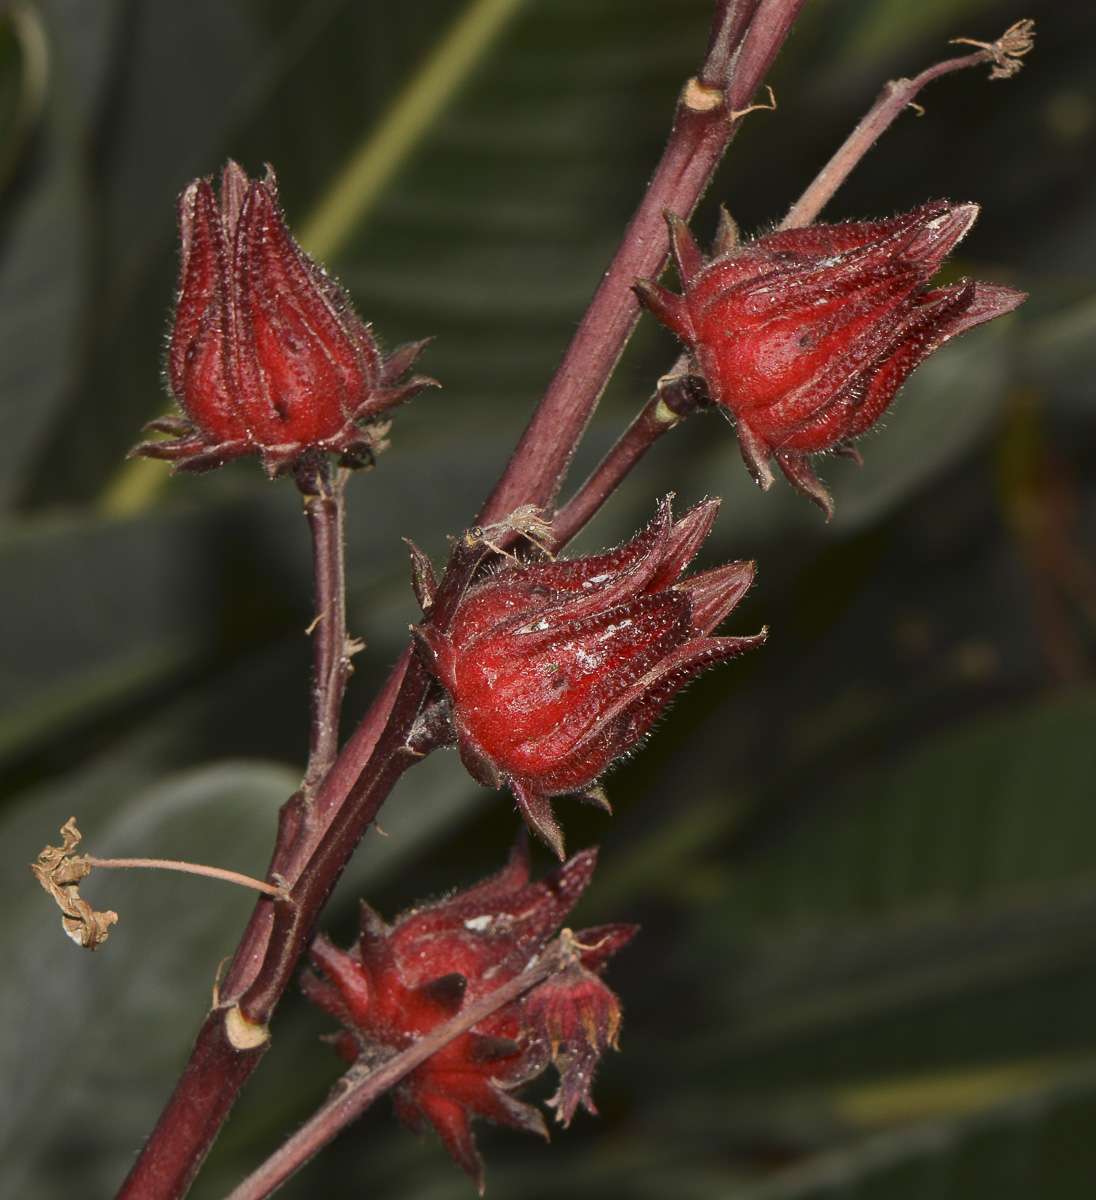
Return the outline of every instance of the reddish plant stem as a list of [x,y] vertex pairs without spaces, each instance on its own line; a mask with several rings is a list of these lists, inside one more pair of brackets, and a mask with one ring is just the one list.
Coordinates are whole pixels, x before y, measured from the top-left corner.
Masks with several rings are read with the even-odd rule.
[[[247,1021],[264,1026],[292,977],[296,964],[311,938],[314,925],[344,867],[395,784],[406,769],[436,747],[428,731],[418,725],[433,683],[421,660],[416,655],[410,659],[388,721],[375,746],[366,771],[359,776],[293,884],[287,902],[275,905],[269,948],[253,981],[238,1003]],[[477,530],[465,534],[455,544],[445,576],[428,615],[435,628],[445,631],[477,567],[491,550],[491,530]]]
[[[361,773],[303,867],[298,871],[286,901],[262,903],[269,912],[270,933],[256,960],[245,960],[238,950],[220,1002],[205,1020],[186,1068],[144,1149],[119,1192],[119,1200],[177,1200],[185,1194],[241,1087],[254,1069],[268,1043],[267,1024],[312,934],[316,920],[351,854],[403,771],[431,750],[429,739],[415,732],[431,681],[417,656],[408,659],[399,690],[371,754],[367,770]],[[470,578],[490,548],[483,532],[465,535],[456,545],[430,615],[442,629],[446,627]],[[293,827],[293,814],[303,810],[291,800],[283,809],[282,830]],[[229,982],[244,978],[250,981],[237,1004]]]
[[241,1050],[230,1043],[222,1010],[217,1009],[218,1019],[204,1022],[175,1091],[118,1196],[138,1200],[183,1196],[201,1165],[241,1089],[266,1050],[269,1041]]
[[313,803],[313,820],[317,828],[324,829],[340,806],[371,756],[378,740],[388,722],[410,661],[412,651],[409,645],[404,650],[365,715],[346,742],[332,769],[319,786]]
[[408,668],[390,719],[371,758],[369,768],[355,784],[290,891],[290,903],[275,905],[273,925],[267,952],[255,978],[239,1001],[241,1010],[250,1021],[265,1025],[293,975],[297,962],[311,938],[314,925],[349,858],[402,773],[426,752],[412,747],[409,740],[423,704],[430,681],[424,667],[416,658]]
[[[327,777],[321,782],[311,803],[307,802],[303,792],[297,793],[282,806],[274,856],[266,878],[276,875],[291,885],[298,880],[335,813],[342,804],[370,758],[378,740],[388,723],[411,657],[410,645],[404,651],[364,717],[348,740]],[[252,984],[264,957],[273,923],[273,907],[267,903],[260,903],[254,909],[222,986],[222,996],[235,1000]]]
[[[415,660],[408,669],[388,723],[370,759],[370,769],[361,776],[291,890],[288,901],[263,903],[274,911],[271,930],[261,961],[250,966],[253,980],[236,1005],[228,995],[206,1018],[186,1069],[142,1152],[119,1193],[120,1200],[175,1200],[185,1194],[232,1103],[267,1046],[266,1024],[291,978],[319,914],[352,851],[403,771],[422,755],[407,744],[427,685],[425,670]],[[251,1045],[234,1035],[228,1021],[234,1017],[250,1034]]]
[[[663,212],[667,209],[689,219],[754,95],[805,0],[760,0],[738,49],[731,46],[722,26],[742,28],[747,4],[721,4],[708,53],[713,57],[683,89],[668,145],[643,198],[571,342],[519,444],[479,516],[480,524],[495,523],[525,503],[545,507],[553,502],[574,451],[638,319],[641,308],[631,286],[635,277],[658,278],[668,260],[669,242]],[[713,77],[717,70],[724,72],[718,82],[700,83]]]
[[[330,770],[309,800],[302,790],[290,798],[281,809],[275,852],[267,873],[268,880],[275,876],[291,885],[296,882],[331,820],[361,773],[389,719],[407,667],[411,652],[409,646],[401,656],[367,712],[350,737]],[[264,957],[273,923],[273,907],[268,903],[260,903],[254,909],[222,985],[222,995],[227,999],[237,999],[252,983]]]
[[444,1046],[505,1005],[516,999],[559,969],[566,961],[557,941],[523,972],[423,1037],[381,1066],[366,1073],[353,1067],[337,1085],[325,1102],[277,1151],[230,1193],[226,1200],[263,1200],[306,1163],[344,1128],[363,1114],[377,1099]]
[[731,78],[734,59],[742,43],[745,32],[758,7],[759,0],[719,0],[715,8],[707,49],[696,78],[701,87],[722,89],[726,87]]
[[312,539],[315,583],[314,656],[312,687],[310,752],[303,787],[310,797],[321,780],[330,772],[338,752],[339,719],[343,696],[352,669],[346,627],[344,551],[344,498],[347,470],[332,471],[329,455],[314,450],[302,457],[293,474],[304,501],[304,508]]
[[1019,22],[993,44],[985,44],[976,52],[935,64],[914,78],[889,81],[883,88],[871,108],[784,218],[779,227],[785,229],[805,226],[811,223],[875,142],[926,85],[943,76],[963,69],[989,63],[995,64],[991,78],[1005,78],[1019,68],[1018,58],[1032,49],[1032,22]]
[[[300,793],[283,806],[271,872],[280,872],[291,886],[290,902],[261,901],[248,926],[225,983],[225,1001],[207,1017],[183,1075],[119,1195],[119,1200],[175,1200],[184,1195],[237,1095],[265,1048],[265,1025],[348,858],[401,773],[426,750],[412,749],[410,741],[426,694],[425,672],[414,657],[405,656],[324,782],[313,802]],[[480,514],[479,525],[493,525],[524,504],[544,505],[552,502],[580,437],[637,320],[640,309],[630,286],[635,276],[657,276],[665,264],[669,249],[663,209],[691,215],[748,104],[806,0],[719,0],[709,53],[697,79],[720,74],[720,87],[691,80],[684,89],[668,146],[618,251],[513,457]],[[226,1015],[243,1011],[256,1044],[243,1047],[226,1032]],[[444,630],[445,603],[455,606],[458,595],[449,582],[460,574],[447,571],[431,619]],[[235,995],[241,996],[239,1009],[228,1006]]]
[[632,469],[658,440],[687,416],[709,401],[702,379],[687,373],[688,357],[682,355],[668,374],[661,379],[655,393],[569,502],[556,513],[550,532],[551,549],[558,550],[573,538],[591,519]]

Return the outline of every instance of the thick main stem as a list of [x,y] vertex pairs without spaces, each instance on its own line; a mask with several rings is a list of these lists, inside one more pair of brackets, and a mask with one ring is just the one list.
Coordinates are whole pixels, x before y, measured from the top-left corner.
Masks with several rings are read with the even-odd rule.
[[370,760],[369,769],[360,776],[291,889],[289,903],[275,906],[269,948],[253,981],[240,1000],[240,1008],[250,1021],[266,1025],[293,974],[296,964],[312,936],[315,923],[350,856],[403,772],[424,754],[410,745],[413,728],[422,708],[429,681],[424,667],[416,659],[407,670],[390,720]]
[[724,26],[740,27],[749,4],[724,4],[719,8],[708,55],[697,76],[687,83],[680,98],[669,143],[621,243],[516,450],[480,514],[480,524],[497,522],[523,504],[547,506],[554,500],[575,448],[639,318],[640,306],[631,286],[636,277],[657,278],[668,260],[669,240],[663,213],[668,209],[687,219],[692,214],[754,95],[806,0],[761,0],[738,48],[729,49],[720,29]]
[[[351,853],[404,770],[420,756],[407,745],[426,688],[425,671],[414,662],[406,674],[390,718],[370,760],[369,770],[362,774],[313,854],[298,875],[285,902],[263,901],[270,930],[258,963],[237,953],[219,1005],[207,1016],[185,1070],[145,1148],[122,1186],[118,1200],[176,1200],[184,1195],[241,1087],[258,1063],[269,1042],[267,1025],[276,1003],[288,985],[317,918]],[[249,978],[249,985],[237,1002],[234,996],[241,978]]]

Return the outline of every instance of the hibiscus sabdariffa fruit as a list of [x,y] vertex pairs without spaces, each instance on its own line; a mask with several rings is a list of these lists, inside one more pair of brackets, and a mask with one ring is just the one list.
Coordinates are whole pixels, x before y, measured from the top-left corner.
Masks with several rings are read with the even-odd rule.
[[677,295],[649,279],[635,281],[640,300],[685,343],[711,398],[735,424],[743,458],[758,484],[767,490],[774,481],[769,459],[774,458],[791,483],[832,516],[832,502],[808,456],[829,450],[859,459],[851,443],[878,420],[913,369],[933,352],[963,332],[1015,309],[1026,296],[1016,289],[966,280],[940,289],[928,287],[942,262],[976,221],[978,205],[935,201],[890,220],[815,226],[779,231],[739,244],[730,220],[723,220],[712,259],[704,257],[683,220],[669,213],[672,255],[684,294]]
[[444,631],[427,621],[416,630],[420,652],[448,695],[450,728],[466,767],[481,784],[497,787],[508,783],[529,826],[563,858],[563,838],[551,807],[551,797],[572,793],[606,806],[596,781],[613,762],[636,746],[674,695],[701,671],[758,645],[767,635],[716,637],[713,631],[741,599],[755,576],[752,563],[735,562],[688,577],[682,575],[712,528],[720,502],[710,498],[675,521],[667,498],[647,529],[626,545],[603,555],[568,560],[507,562],[471,585]]
[[278,201],[274,174],[268,166],[264,181],[252,180],[231,160],[222,172],[219,202],[208,179],[194,180],[179,199],[180,286],[167,360],[168,382],[185,417],[168,417],[149,423],[148,429],[173,435],[171,439],[140,444],[132,453],[172,461],[176,470],[203,471],[244,455],[259,455],[271,476],[292,467],[307,450],[338,452],[349,466],[367,462],[383,445],[384,426],[376,418],[435,382],[417,375],[401,382],[426,342],[407,344],[383,358],[372,335],[337,284],[299,248],[288,232]]
[[[346,1060],[370,1064],[384,1061],[517,976],[542,953],[590,881],[596,861],[596,849],[582,851],[537,883],[529,882],[529,859],[524,839],[514,847],[508,866],[498,875],[442,901],[416,908],[389,926],[363,902],[359,941],[346,952],[321,935],[312,945],[310,958],[323,977],[306,972],[301,985],[308,998],[346,1027],[332,1042]],[[440,1049],[403,1079],[393,1092],[397,1115],[416,1132],[432,1125],[451,1155],[482,1189],[482,1164],[475,1147],[469,1119],[478,1116],[512,1128],[547,1135],[540,1111],[516,1099],[513,1093],[554,1062],[560,1077],[559,1091],[549,1102],[561,1123],[567,1126],[579,1104],[594,1113],[590,1090],[595,1066],[605,1049],[616,1046],[621,1004],[600,977],[610,958],[634,937],[636,926],[612,923],[561,936],[564,966],[520,998],[509,1002]]]

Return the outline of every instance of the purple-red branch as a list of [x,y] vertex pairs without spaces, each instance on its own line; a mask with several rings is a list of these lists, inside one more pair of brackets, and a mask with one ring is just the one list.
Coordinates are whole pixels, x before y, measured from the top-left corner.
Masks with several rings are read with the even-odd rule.
[[[730,46],[723,27],[743,30],[748,3],[720,4],[710,46],[716,69],[706,59],[697,76],[686,84],[679,101],[671,138],[645,194],[563,358],[514,453],[478,518],[481,525],[497,522],[522,505],[548,506],[554,501],[577,444],[637,322],[641,309],[631,286],[636,277],[658,278],[668,259],[669,241],[663,213],[666,208],[687,218],[692,214],[753,97],[806,0],[760,0],[737,50]],[[731,72],[720,76],[723,85],[701,83],[718,72]]]
[[1019,59],[1033,47],[1034,22],[1026,20],[1015,24],[993,43],[978,43],[964,38],[955,41],[981,46],[976,52],[935,64],[912,79],[891,80],[884,86],[872,107],[784,218],[778,229],[803,227],[812,223],[853,169],[893,121],[909,106],[924,87],[938,78],[956,71],[988,63],[995,64],[990,78],[1007,78],[1020,68]]
[[734,57],[742,43],[743,36],[758,7],[759,0],[718,0],[713,18],[708,45],[703,61],[696,77],[698,83],[705,88],[724,90],[730,81]]
[[592,518],[632,469],[661,437],[708,400],[703,380],[688,373],[688,356],[682,355],[667,375],[660,380],[656,392],[567,504],[557,511],[550,530],[550,549],[557,550],[566,545]]

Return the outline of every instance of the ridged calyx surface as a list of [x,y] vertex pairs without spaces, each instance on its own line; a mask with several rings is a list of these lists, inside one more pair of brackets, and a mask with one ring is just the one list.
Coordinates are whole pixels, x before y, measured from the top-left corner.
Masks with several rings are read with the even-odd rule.
[[452,731],[468,771],[485,786],[509,785],[529,826],[563,858],[563,837],[551,807],[551,797],[573,793],[607,808],[596,781],[612,763],[637,745],[675,694],[702,671],[761,643],[766,632],[746,637],[716,637],[711,634],[743,596],[755,576],[752,563],[735,562],[685,578],[683,573],[712,528],[720,502],[710,498],[674,521],[668,497],[649,526],[630,542],[606,554],[566,560],[507,563],[470,586],[445,632],[426,622],[416,631],[420,650],[450,698]]
[[813,226],[776,232],[740,244],[729,217],[722,222],[712,259],[705,258],[683,220],[669,212],[672,254],[684,294],[678,295],[650,280],[635,281],[641,301],[685,343],[712,399],[734,421],[744,461],[764,490],[774,481],[769,461],[773,456],[791,483],[832,516],[832,500],[807,456],[830,450],[860,459],[851,442],[877,422],[913,369],[933,352],[963,332],[1015,309],[1026,296],[1012,288],[966,280],[941,288],[928,287],[945,258],[972,227],[979,210],[976,204],[935,201],[889,220]]
[[149,423],[148,429],[173,435],[171,439],[144,443],[130,453],[173,461],[176,470],[203,471],[244,455],[259,455],[271,476],[294,465],[308,449],[340,453],[349,466],[366,463],[385,445],[379,416],[435,382],[417,375],[401,382],[426,342],[404,345],[386,359],[339,287],[292,239],[279,206],[274,175],[268,166],[265,180],[249,180],[242,168],[230,160],[223,169],[219,203],[209,179],[194,180],[179,199],[180,283],[167,363],[169,386],[185,417],[168,417]]
[[[502,873],[447,899],[415,909],[389,926],[363,902],[359,941],[345,952],[320,935],[309,952],[324,979],[306,971],[301,984],[308,998],[347,1028],[332,1039],[336,1050],[349,1061],[378,1062],[403,1049],[516,976],[543,951],[591,879],[597,850],[582,851],[537,883],[529,883],[529,856],[522,838]],[[474,1143],[469,1118],[479,1116],[509,1127],[548,1135],[540,1111],[515,1099],[513,1093],[554,1061],[560,1073],[560,1090],[551,1102],[565,1125],[580,1103],[593,1112],[590,1090],[596,1059],[615,1042],[620,1020],[620,1003],[599,977],[609,958],[634,937],[635,926],[612,924],[564,935],[565,967],[519,999],[511,1001],[436,1052],[399,1084],[393,1095],[398,1116],[413,1131],[432,1126],[453,1158],[482,1187],[482,1164]]]

